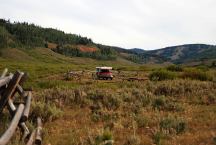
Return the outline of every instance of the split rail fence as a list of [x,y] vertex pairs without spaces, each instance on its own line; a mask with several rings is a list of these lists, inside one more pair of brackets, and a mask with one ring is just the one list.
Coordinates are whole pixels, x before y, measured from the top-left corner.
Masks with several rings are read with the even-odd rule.
[[[28,120],[30,109],[32,97],[32,89],[23,89],[23,83],[28,79],[27,74],[19,71],[17,71],[13,74],[8,72],[6,68],[1,75],[0,78],[0,122],[2,119],[2,115],[7,108],[11,117],[12,118],[8,127],[4,132],[3,134],[0,134],[0,145],[5,145],[9,143],[10,142],[17,131],[18,128],[20,128],[22,135],[20,142],[22,142],[22,144],[31,145],[41,145],[42,141],[42,123],[41,118],[37,117],[37,126],[31,133],[30,131],[26,124],[27,119]],[[19,102],[16,101],[19,100]]]

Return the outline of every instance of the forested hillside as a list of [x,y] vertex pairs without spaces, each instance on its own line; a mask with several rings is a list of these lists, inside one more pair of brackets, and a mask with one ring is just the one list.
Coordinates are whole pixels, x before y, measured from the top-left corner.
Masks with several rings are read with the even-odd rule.
[[[89,57],[97,59],[115,59],[116,57],[116,52],[112,47],[99,44],[96,44],[89,38],[74,34],[68,34],[62,31],[50,28],[43,28],[34,24],[29,24],[25,22],[21,23],[19,22],[15,22],[13,23],[9,21],[2,19],[0,19],[0,48],[27,48],[44,47],[48,47],[50,43],[51,44],[55,44],[50,48],[54,51],[68,56],[74,57],[72,56],[85,57]],[[90,48],[94,48],[97,50],[91,52],[80,49],[81,46],[87,46]]]
[[157,55],[166,58],[171,62],[180,64],[185,63],[199,61],[207,60],[216,59],[216,46],[212,45],[200,44],[189,44],[185,45],[168,47],[147,52],[152,55]]
[[115,60],[118,58],[124,59],[133,62],[142,64],[145,63],[163,63],[165,59],[157,56],[158,55],[145,54],[141,54],[142,51],[136,51],[128,50],[123,48],[94,43],[90,38],[84,37],[74,34],[68,34],[62,31],[51,28],[43,28],[34,24],[30,24],[25,22],[21,23],[22,22],[11,22],[7,20],[0,19],[0,48],[20,48],[31,49],[37,47],[44,47],[49,48],[55,52],[71,57],[84,57],[91,58],[99,60]]
[[55,29],[51,28],[45,28],[38,26],[34,24],[30,24],[25,22],[11,22],[7,20],[0,19],[0,49],[7,48],[16,48],[33,49],[37,47],[44,48],[48,48],[57,53],[70,57],[79,57],[92,58],[98,60],[115,60],[118,58],[133,62],[140,64],[155,63],[159,64],[164,63],[169,63],[184,64],[196,62],[203,62],[203,60],[211,61],[215,61],[216,57],[216,46],[203,44],[193,44],[177,46],[168,47],[160,49],[146,51],[142,49],[137,48],[131,49],[126,49],[118,47],[104,45],[95,43],[89,38],[74,34],[66,33],[60,30]]
[[0,19],[0,23],[1,47],[15,47],[26,46],[33,47],[44,46],[46,42],[49,42],[59,44],[81,44],[85,45],[94,43],[92,41],[92,40],[86,37],[82,37],[79,35],[71,34],[67,34],[62,31],[50,28],[43,28],[39,26],[37,26],[33,24],[29,24],[25,22],[21,23],[20,22],[16,22],[12,23],[3,19]]

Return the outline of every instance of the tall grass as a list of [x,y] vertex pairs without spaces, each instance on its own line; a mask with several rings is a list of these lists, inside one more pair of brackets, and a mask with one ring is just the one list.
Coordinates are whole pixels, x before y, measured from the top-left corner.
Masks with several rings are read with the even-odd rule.
[[153,81],[159,81],[168,80],[172,80],[176,78],[176,74],[172,72],[162,69],[158,70],[157,70],[153,72],[149,75],[149,79]]
[[178,72],[182,72],[184,70],[182,66],[176,65],[171,65],[166,68],[168,71]]
[[31,119],[35,120],[38,116],[42,118],[44,123],[45,122],[52,121],[61,117],[62,117],[63,113],[63,111],[55,106],[54,104],[51,104],[43,102],[33,102],[32,105],[31,118]]
[[188,79],[196,80],[205,81],[211,81],[213,80],[213,76],[209,73],[205,71],[199,69],[191,68],[190,69],[186,69],[181,76],[181,78]]

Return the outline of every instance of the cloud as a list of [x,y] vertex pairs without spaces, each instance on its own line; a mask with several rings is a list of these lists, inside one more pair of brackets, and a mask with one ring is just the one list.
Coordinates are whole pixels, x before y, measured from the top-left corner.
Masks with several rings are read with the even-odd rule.
[[128,48],[137,47],[147,49],[153,49],[173,45],[189,43],[204,43],[215,44],[216,32],[216,0],[60,0],[9,0],[2,0],[0,7],[0,17],[8,19],[9,18],[13,21],[25,21],[46,27],[51,27],[60,29],[65,31],[68,33],[75,33],[92,38],[95,42],[109,45],[113,45]]

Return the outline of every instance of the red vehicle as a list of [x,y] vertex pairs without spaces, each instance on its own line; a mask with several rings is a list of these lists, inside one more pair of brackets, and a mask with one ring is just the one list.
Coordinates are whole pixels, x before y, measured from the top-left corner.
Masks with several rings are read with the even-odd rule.
[[104,79],[108,80],[108,79],[112,80],[113,78],[112,71],[111,73],[112,67],[96,67],[96,79]]

